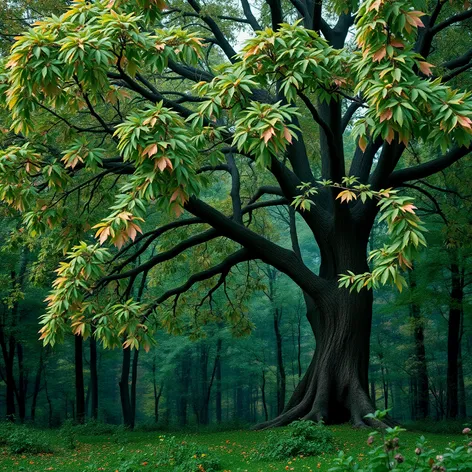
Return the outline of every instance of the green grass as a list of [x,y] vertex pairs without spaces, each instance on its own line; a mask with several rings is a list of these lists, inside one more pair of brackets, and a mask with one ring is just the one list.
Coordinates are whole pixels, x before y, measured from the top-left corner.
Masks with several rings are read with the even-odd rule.
[[[330,468],[334,455],[324,455],[317,457],[298,457],[276,462],[266,462],[251,460],[251,456],[267,438],[267,432],[242,431],[220,432],[216,433],[204,432],[196,434],[168,434],[161,438],[159,433],[151,432],[127,432],[103,436],[78,436],[76,450],[68,450],[59,436],[60,431],[52,431],[47,434],[57,450],[54,454],[34,455],[17,455],[9,454],[7,449],[0,449],[0,470],[9,472],[24,471],[32,472],[41,471],[79,472],[90,471],[121,472],[125,471],[124,460],[134,457],[139,465],[137,470],[148,470],[171,471],[171,467],[155,466],[167,436],[173,435],[180,441],[187,441],[200,444],[208,448],[211,454],[220,457],[222,470],[234,472],[262,472],[291,470],[301,472],[315,471],[319,470],[326,471]],[[366,443],[368,430],[358,430],[346,425],[331,428],[335,435],[338,448],[355,457],[360,461],[364,460],[369,448]],[[431,446],[439,451],[443,451],[450,442],[461,442],[463,438],[460,434],[442,434],[424,433]],[[414,450],[418,436],[422,433],[414,432],[407,432],[402,435],[401,444],[403,453]]]

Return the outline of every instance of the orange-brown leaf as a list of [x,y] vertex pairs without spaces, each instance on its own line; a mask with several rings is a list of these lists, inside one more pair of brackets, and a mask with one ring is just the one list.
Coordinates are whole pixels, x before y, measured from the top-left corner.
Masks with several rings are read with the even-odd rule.
[[431,69],[436,66],[424,61],[420,61],[419,63],[419,67],[421,71],[424,75],[428,76],[432,75],[432,73]]
[[267,142],[273,137],[271,136],[275,136],[275,131],[273,127],[271,127],[262,133],[262,137],[264,141],[265,144],[269,143]]
[[142,155],[147,155],[150,157],[155,154],[157,153],[158,149],[157,144],[154,143],[149,145],[143,150]]
[[456,115],[458,121],[461,126],[468,129],[472,129],[472,120],[469,118],[465,116],[460,115]]
[[390,108],[386,110],[380,115],[380,123],[381,123],[386,120],[390,120],[392,118],[393,114],[392,109]]
[[357,199],[357,195],[353,192],[349,190],[344,190],[337,195],[336,199],[340,199],[341,201],[341,203],[347,202],[348,204],[351,200],[355,200]]
[[368,142],[365,136],[361,136],[358,144],[363,153],[366,149],[367,148]]
[[291,144],[293,138],[287,127],[284,127],[284,132],[283,130],[284,135],[284,139],[285,138],[287,142]]
[[373,56],[373,60],[376,62],[380,62],[386,55],[386,47],[384,46],[376,52]]

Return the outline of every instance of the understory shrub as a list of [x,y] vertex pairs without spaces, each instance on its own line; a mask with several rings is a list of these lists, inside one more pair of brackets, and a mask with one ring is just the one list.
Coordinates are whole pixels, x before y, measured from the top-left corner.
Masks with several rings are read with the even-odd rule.
[[163,448],[159,455],[159,460],[157,465],[162,466],[173,466],[173,472],[200,472],[203,470],[206,472],[213,472],[221,470],[220,460],[211,452],[203,446],[193,443],[185,441],[179,441],[173,436],[169,437],[165,436],[160,436],[159,438],[163,445]]
[[286,430],[282,431],[278,430],[269,432],[266,444],[262,446],[257,454],[258,459],[281,460],[286,459],[301,455],[306,456],[312,456],[319,455],[323,453],[331,453],[335,451],[335,445],[333,433],[321,423],[316,423],[312,421],[301,420],[292,423]]
[[463,419],[453,420],[449,419],[447,420],[439,421],[432,419],[427,419],[423,420],[420,420],[406,424],[405,425],[408,431],[422,432],[438,434],[457,434],[458,431],[462,431],[464,427],[470,426],[469,424],[465,424]]
[[[415,450],[403,451],[400,436],[405,429],[398,427],[393,428],[381,428],[377,431],[370,434],[367,440],[368,445],[372,448],[363,464],[359,464],[356,458],[344,455],[344,452],[340,452],[338,458],[334,461],[336,465],[328,472],[385,472],[389,471],[422,472],[472,472],[472,452],[471,429],[467,427],[463,429],[464,439],[464,444],[460,445],[452,443],[442,454],[429,447],[425,438],[421,436],[417,443]],[[387,416],[387,411],[378,411],[374,414],[366,416],[380,422]]]
[[61,432],[72,428],[76,435],[85,436],[105,436],[114,434],[118,432],[123,432],[124,429],[122,425],[118,425],[110,424],[105,423],[94,420],[90,420],[82,424],[79,424],[71,420],[68,420],[63,423],[61,427]]
[[54,449],[49,438],[45,432],[25,426],[21,426],[7,423],[2,423],[0,427],[0,446],[8,447],[10,452],[14,454],[30,454],[53,453]]

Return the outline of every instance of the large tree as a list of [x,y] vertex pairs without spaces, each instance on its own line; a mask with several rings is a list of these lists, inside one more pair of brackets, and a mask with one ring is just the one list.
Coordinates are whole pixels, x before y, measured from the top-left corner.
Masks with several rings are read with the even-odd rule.
[[[472,17],[469,1],[380,1],[267,0],[255,6],[244,0],[237,5],[187,0],[78,1],[62,16],[45,20],[17,40],[0,81],[12,116],[16,145],[1,153],[0,191],[3,199],[25,213],[26,229],[35,233],[59,225],[69,196],[76,193],[86,213],[91,209],[100,244],[113,243],[119,250],[103,248],[89,240],[75,246],[59,269],[41,332],[46,343],[55,343],[71,325],[73,333],[88,336],[91,332],[107,346],[149,347],[156,322],[171,328],[180,313],[179,305],[201,295],[194,313],[211,312],[214,293],[226,289],[227,277],[236,265],[259,259],[289,276],[304,293],[309,321],[317,341],[312,362],[281,415],[262,426],[280,426],[299,418],[361,424],[373,408],[368,392],[369,343],[373,297],[371,288],[380,283],[405,284],[400,271],[410,266],[414,249],[424,241],[411,201],[390,189],[440,171],[469,154],[472,109],[469,95],[447,85],[470,67],[470,50],[441,65],[446,74],[432,78],[430,51],[447,29]],[[290,245],[277,243],[259,215],[268,207],[293,205],[299,217],[290,219]],[[391,234],[391,244],[370,254],[373,266],[369,268],[367,250],[370,232],[379,211],[383,209]],[[151,271],[160,274],[161,295],[141,302],[132,298],[133,287]],[[322,255],[320,264],[303,256],[298,239],[300,225],[308,228]],[[188,265],[193,271],[182,285],[170,287],[167,276],[170,262]],[[238,55],[234,36],[242,25],[254,33]],[[191,264],[181,257],[186,250],[194,254],[208,245],[212,254]],[[411,150],[425,144],[429,145],[428,160],[415,162]],[[109,213],[97,222],[96,216],[110,195],[116,199]],[[232,302],[229,317],[236,326],[245,326]],[[193,289],[202,282],[206,288],[203,296]],[[60,235],[67,239],[67,226]]]

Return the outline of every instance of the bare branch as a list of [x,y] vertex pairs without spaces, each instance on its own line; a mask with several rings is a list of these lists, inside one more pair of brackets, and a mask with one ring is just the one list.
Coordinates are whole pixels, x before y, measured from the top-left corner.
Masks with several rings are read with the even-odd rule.
[[398,170],[392,173],[389,179],[389,186],[399,186],[408,181],[420,179],[427,177],[443,170],[467,155],[472,151],[469,148],[463,147],[453,149],[443,156],[413,167]]
[[249,23],[254,31],[258,31],[262,30],[262,28],[253,14],[250,6],[248,0],[241,0],[241,4],[245,15]]
[[204,271],[192,275],[185,283],[180,286],[167,291],[156,300],[152,304],[147,312],[149,314],[159,305],[163,303],[173,296],[177,296],[186,292],[192,288],[197,283],[211,278],[221,273],[221,277],[216,285],[212,290],[212,294],[222,284],[224,279],[235,265],[245,261],[251,260],[250,252],[245,249],[240,249],[240,250],[232,254],[220,263]]
[[217,24],[213,18],[206,14],[202,13],[202,9],[200,5],[197,0],[187,0],[188,4],[192,7],[197,14],[201,15],[202,20],[206,23],[213,33],[218,44],[231,62],[235,62],[236,51],[234,49],[230,44]]
[[463,12],[454,15],[433,27],[431,30],[433,36],[448,27],[456,23],[464,21],[472,17],[472,8]]

